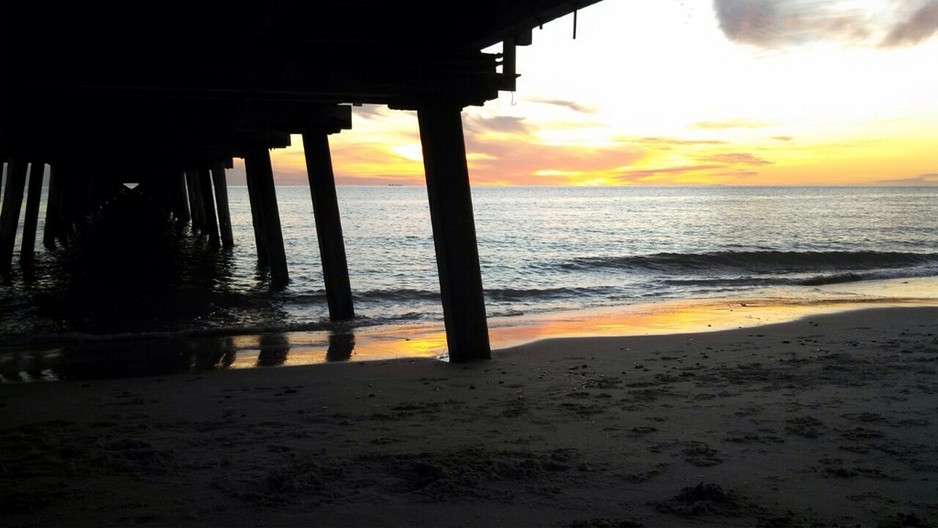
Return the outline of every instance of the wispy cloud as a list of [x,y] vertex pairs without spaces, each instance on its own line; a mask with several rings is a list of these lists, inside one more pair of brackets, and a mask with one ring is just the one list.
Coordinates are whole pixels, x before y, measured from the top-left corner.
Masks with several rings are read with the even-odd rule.
[[644,137],[642,138],[633,138],[625,141],[633,143],[656,147],[667,147],[665,148],[676,147],[714,145],[723,145],[727,142],[720,140],[695,140],[675,138],[659,137]]
[[500,116],[490,118],[476,117],[468,117],[464,119],[464,133],[467,135],[477,135],[492,132],[529,136],[533,130],[525,121],[524,117]]
[[715,154],[707,156],[703,159],[716,162],[732,164],[753,165],[768,165],[774,163],[749,153],[724,153],[722,154]]
[[909,178],[888,180],[880,180],[878,184],[893,185],[924,186],[938,186],[938,173],[928,173]]
[[547,105],[557,106],[569,109],[579,113],[588,114],[592,114],[596,113],[596,108],[571,101],[558,99],[550,99],[538,98],[529,98],[528,101]]
[[701,130],[719,130],[742,129],[751,129],[762,128],[772,126],[772,123],[742,119],[728,119],[724,120],[701,121],[693,124],[692,127]]
[[938,0],[928,0],[916,10],[910,14],[893,28],[882,42],[881,47],[893,47],[918,44],[934,35],[938,30]]

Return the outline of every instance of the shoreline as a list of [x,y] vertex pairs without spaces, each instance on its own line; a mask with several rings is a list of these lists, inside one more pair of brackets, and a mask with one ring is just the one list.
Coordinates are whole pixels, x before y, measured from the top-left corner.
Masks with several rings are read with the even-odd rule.
[[578,528],[608,526],[817,526],[894,528],[938,524],[938,407],[938,307],[894,307],[847,311],[735,330],[638,336],[546,339],[498,350],[492,360],[461,364],[416,358],[75,382],[6,384],[0,387],[0,474],[4,480],[0,505],[4,525],[143,526],[493,526]]
[[[6,351],[0,374],[0,384],[7,383],[128,376],[133,377],[191,371],[248,369],[396,359],[431,358],[445,361],[446,339],[442,321],[434,323],[364,326],[336,324],[333,330],[227,334],[212,331],[204,335],[182,335],[163,337],[89,339],[61,345],[52,344],[21,347]],[[546,339],[573,337],[615,337],[678,334],[749,328],[826,314],[876,307],[938,306],[938,276],[868,281],[812,287],[794,287],[757,290],[743,296],[664,300],[627,306],[489,318],[489,334],[493,351]]]

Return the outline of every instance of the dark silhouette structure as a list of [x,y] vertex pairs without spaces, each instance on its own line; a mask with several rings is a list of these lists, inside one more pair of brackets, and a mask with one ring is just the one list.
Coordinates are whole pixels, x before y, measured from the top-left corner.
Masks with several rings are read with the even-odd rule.
[[[288,279],[269,149],[289,146],[290,134],[303,134],[331,317],[340,321],[354,316],[327,135],[351,128],[351,104],[379,104],[418,112],[450,357],[453,362],[489,357],[490,352],[460,112],[467,105],[479,105],[516,86],[515,46],[531,44],[531,29],[599,0],[489,0],[434,2],[347,0],[182,3],[177,0],[134,4],[132,10],[109,4],[9,0],[0,5],[0,159],[6,163],[7,176],[0,222],[0,269],[10,269],[20,208],[26,196],[26,231],[20,256],[25,262],[32,256],[43,167],[50,166],[49,194],[43,244],[50,248],[65,244],[90,212],[130,181],[171,213],[174,219],[205,235],[213,247],[232,245],[224,172],[234,158],[244,158],[259,260],[269,267],[272,285],[284,285]],[[481,51],[502,42],[501,54]]]

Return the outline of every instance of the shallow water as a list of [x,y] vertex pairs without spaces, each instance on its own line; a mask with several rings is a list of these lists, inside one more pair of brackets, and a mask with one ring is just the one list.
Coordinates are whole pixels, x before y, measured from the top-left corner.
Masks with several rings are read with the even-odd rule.
[[[574,310],[618,310],[657,302],[747,297],[803,298],[820,288],[857,285],[879,280],[938,277],[938,188],[819,187],[598,188],[480,187],[472,189],[488,315],[494,321],[519,321]],[[7,347],[54,347],[70,342],[73,357],[103,356],[144,363],[152,343],[199,343],[205,354],[181,354],[180,364],[229,366],[258,350],[276,350],[276,345],[258,345],[256,336],[292,335],[289,358],[301,357],[301,350],[329,350],[331,337],[333,359],[345,359],[348,340],[355,341],[353,356],[368,355],[365,343],[389,328],[421,328],[416,334],[435,334],[437,338],[396,343],[408,355],[436,356],[445,353],[438,283],[426,191],[423,187],[339,187],[338,192],[357,318],[350,325],[329,323],[308,188],[283,186],[277,189],[291,281],[283,291],[271,291],[266,273],[257,266],[246,188],[229,188],[235,245],[231,250],[211,250],[205,240],[188,232],[167,230],[142,238],[118,229],[97,245],[87,244],[50,252],[39,248],[34,269],[18,267],[3,279],[0,341]],[[255,362],[278,363],[273,351]],[[87,254],[95,254],[94,265],[88,266]]]

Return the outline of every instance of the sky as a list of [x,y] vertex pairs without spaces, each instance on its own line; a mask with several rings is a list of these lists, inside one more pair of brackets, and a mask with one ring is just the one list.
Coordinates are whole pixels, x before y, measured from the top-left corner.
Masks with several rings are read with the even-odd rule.
[[[471,184],[485,185],[938,185],[938,0],[604,0],[578,11],[575,38],[572,14],[533,30],[533,44],[518,48],[516,92],[502,92],[498,99],[462,111]],[[416,113],[366,105],[353,109],[352,129],[329,136],[337,185],[425,184]],[[280,185],[307,182],[301,137],[293,135],[291,148],[272,150],[275,176]],[[485,51],[500,52],[500,45]]]

